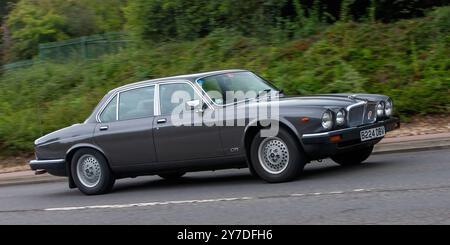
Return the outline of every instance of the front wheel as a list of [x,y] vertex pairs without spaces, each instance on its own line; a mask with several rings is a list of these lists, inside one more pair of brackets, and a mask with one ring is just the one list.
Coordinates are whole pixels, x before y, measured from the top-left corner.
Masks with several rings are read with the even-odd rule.
[[374,146],[370,146],[365,148],[354,151],[344,153],[333,156],[331,158],[333,161],[342,166],[351,166],[358,165],[362,163],[369,158],[374,148]]
[[83,149],[76,152],[72,160],[71,169],[71,173],[73,177],[75,183],[79,190],[83,193],[87,195],[96,195],[108,193],[112,188],[115,182],[115,178],[111,172],[108,165],[107,161],[104,156],[100,153],[94,150],[88,149]]
[[300,175],[306,163],[306,159],[302,150],[295,139],[290,133],[283,129],[280,129],[278,135],[274,137],[267,137],[265,138],[261,137],[261,133],[258,133],[253,140],[250,151],[251,155],[251,163],[254,170],[257,175],[264,180],[270,183],[286,182],[291,180]]

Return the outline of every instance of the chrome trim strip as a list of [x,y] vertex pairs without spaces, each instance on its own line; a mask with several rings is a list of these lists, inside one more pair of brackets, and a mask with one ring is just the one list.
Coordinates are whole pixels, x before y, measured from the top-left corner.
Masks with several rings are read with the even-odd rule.
[[311,138],[323,136],[329,136],[331,132],[334,132],[332,131],[328,132],[319,133],[309,134],[304,134],[303,133],[302,138]]
[[352,110],[352,108],[366,104],[368,102],[362,101],[348,106],[346,108],[347,111],[350,111],[351,108]]
[[119,113],[120,97],[120,93],[122,92],[118,92],[117,94],[116,109],[116,121],[119,121]]
[[160,99],[159,84],[156,84],[155,87],[155,91],[154,98],[155,96],[154,103],[155,101],[154,106],[154,112],[155,116],[160,116],[161,112],[160,114]]
[[154,85],[159,82],[169,81],[178,80],[188,80],[184,77],[191,76],[211,76],[212,73],[220,73],[239,72],[244,72],[248,70],[236,69],[230,69],[228,70],[223,70],[208,72],[192,74],[177,75],[175,76],[165,77],[147,80],[135,82],[135,83],[124,85],[113,89],[108,92],[109,93],[113,91],[118,91],[122,89],[126,88],[130,86],[139,86],[143,84],[153,83],[153,85]]
[[55,160],[32,160],[31,159],[30,164],[60,164],[65,163],[65,159],[57,159]]

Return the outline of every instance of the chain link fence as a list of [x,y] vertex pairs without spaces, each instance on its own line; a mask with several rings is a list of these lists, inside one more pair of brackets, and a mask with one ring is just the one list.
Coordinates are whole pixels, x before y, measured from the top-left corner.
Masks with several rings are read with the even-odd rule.
[[39,54],[34,60],[25,60],[3,65],[2,67],[4,71],[33,66],[31,65],[45,61],[54,62],[65,62],[75,60],[84,60],[95,59],[107,54],[115,53],[130,46],[132,42],[128,35],[122,32],[117,32],[113,33],[108,33],[82,37],[58,42],[47,43],[39,45]]

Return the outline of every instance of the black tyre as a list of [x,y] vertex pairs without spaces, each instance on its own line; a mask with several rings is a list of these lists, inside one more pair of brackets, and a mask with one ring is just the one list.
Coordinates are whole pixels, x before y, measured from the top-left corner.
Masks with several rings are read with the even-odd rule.
[[176,180],[180,178],[186,174],[185,172],[176,172],[174,173],[169,173],[161,174],[157,175],[164,179],[169,180]]
[[296,178],[302,172],[307,161],[305,155],[295,139],[289,132],[281,128],[280,129],[278,135],[274,137],[269,137],[265,138],[261,137],[261,133],[258,133],[252,141],[250,152],[251,156],[251,163],[256,174],[262,179],[270,183],[286,182]]
[[351,166],[358,165],[362,163],[369,158],[374,148],[374,146],[370,146],[356,151],[347,152],[345,153],[336,155],[331,157],[332,160],[338,164],[342,166]]
[[103,155],[97,151],[90,149],[81,149],[74,154],[71,165],[71,173],[73,177],[75,184],[81,192],[87,195],[98,195],[107,193],[111,191],[113,186],[115,182],[115,178],[110,169],[108,165],[107,161]]

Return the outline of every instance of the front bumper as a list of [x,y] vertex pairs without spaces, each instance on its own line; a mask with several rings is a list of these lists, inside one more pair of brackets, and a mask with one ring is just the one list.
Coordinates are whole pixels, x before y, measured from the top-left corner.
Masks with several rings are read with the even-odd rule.
[[55,160],[34,160],[30,161],[30,168],[33,170],[44,170],[53,175],[58,176],[67,176],[66,161],[63,159],[57,159]]
[[[319,159],[326,158],[339,153],[355,150],[373,145],[379,142],[382,138],[375,139],[364,142],[360,141],[360,132],[364,130],[384,126],[387,133],[400,127],[400,120],[397,118],[391,118],[386,120],[362,126],[337,130],[322,133],[310,134],[304,134],[301,139],[306,154],[312,159]],[[332,141],[333,136],[340,136],[340,140],[336,141]]]

